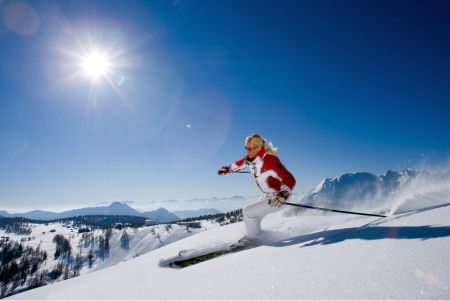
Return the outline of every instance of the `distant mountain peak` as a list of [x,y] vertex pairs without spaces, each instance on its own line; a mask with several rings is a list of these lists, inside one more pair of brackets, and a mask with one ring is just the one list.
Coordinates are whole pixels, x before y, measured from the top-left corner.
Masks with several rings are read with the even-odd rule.
[[161,212],[170,212],[168,210],[162,207],[159,208],[154,211]]
[[115,201],[113,202],[109,205],[109,207],[113,207],[122,208],[120,207],[127,208],[133,208],[131,207],[127,204],[124,202]]

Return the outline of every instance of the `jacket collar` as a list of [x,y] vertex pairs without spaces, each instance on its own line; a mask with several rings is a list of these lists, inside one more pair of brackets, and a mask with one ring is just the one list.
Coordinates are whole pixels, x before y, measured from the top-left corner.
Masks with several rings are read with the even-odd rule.
[[257,154],[257,156],[261,157],[262,159],[266,153],[264,149],[265,148],[261,148],[261,149]]

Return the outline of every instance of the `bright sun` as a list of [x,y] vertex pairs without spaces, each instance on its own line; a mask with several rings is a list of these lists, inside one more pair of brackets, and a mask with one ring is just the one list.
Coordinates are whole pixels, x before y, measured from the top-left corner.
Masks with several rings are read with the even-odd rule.
[[106,74],[110,69],[110,61],[106,55],[98,51],[94,51],[82,58],[81,63],[81,67],[84,73],[92,79],[94,80],[98,79]]

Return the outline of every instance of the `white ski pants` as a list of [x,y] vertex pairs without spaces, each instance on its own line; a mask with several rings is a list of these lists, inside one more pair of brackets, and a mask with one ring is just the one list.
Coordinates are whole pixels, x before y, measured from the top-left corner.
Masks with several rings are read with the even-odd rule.
[[267,215],[281,210],[286,206],[283,205],[278,208],[274,206],[273,207],[268,204],[269,200],[273,197],[273,194],[262,194],[256,202],[249,205],[243,208],[243,214],[244,222],[246,230],[246,236],[250,238],[257,238],[261,231],[261,220]]

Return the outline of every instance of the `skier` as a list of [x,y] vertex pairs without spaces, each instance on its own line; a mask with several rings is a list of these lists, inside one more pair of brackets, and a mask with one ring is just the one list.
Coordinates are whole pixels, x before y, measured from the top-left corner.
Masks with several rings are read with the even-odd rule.
[[245,139],[245,148],[248,154],[243,158],[230,165],[221,167],[218,171],[219,175],[235,172],[245,168],[249,168],[255,179],[257,185],[263,193],[256,202],[244,207],[243,212],[244,222],[246,230],[246,235],[239,240],[238,244],[241,246],[254,245],[259,243],[258,237],[261,233],[261,220],[267,215],[281,210],[286,205],[283,205],[291,195],[296,182],[294,177],[284,166],[280,161],[274,148],[271,143],[266,142],[264,138],[260,135],[255,133]]

